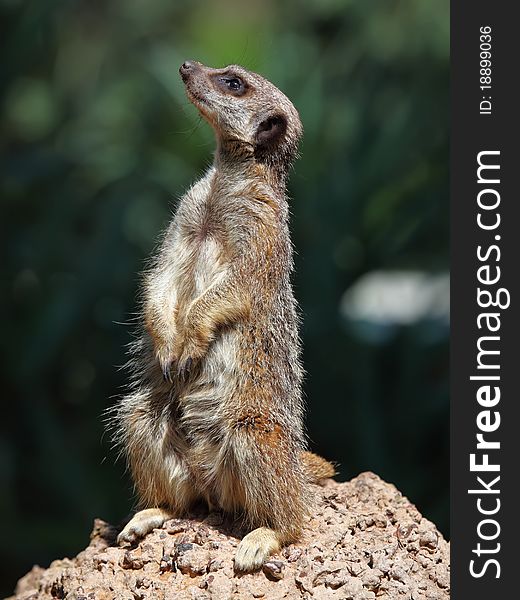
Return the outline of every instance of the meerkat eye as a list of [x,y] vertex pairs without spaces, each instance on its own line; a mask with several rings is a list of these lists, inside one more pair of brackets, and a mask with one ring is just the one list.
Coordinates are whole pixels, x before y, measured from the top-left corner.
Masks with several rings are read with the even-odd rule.
[[225,89],[229,90],[237,95],[241,95],[246,92],[246,87],[244,83],[240,78],[232,76],[222,76],[218,78],[218,84]]
[[237,91],[237,90],[241,89],[242,85],[242,82],[237,78],[232,78],[227,81],[227,83],[228,87],[233,90]]

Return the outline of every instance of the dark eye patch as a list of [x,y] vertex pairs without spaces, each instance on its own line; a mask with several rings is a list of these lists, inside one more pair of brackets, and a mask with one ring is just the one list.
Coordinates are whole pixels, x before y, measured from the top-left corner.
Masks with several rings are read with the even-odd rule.
[[248,86],[243,79],[236,75],[232,74],[226,74],[222,75],[218,75],[214,76],[214,81],[217,86],[222,90],[228,93],[230,93],[236,96],[241,96],[245,94],[248,88]]

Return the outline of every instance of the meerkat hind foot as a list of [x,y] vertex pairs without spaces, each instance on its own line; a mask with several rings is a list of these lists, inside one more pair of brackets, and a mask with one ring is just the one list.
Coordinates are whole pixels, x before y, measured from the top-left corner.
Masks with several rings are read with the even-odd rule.
[[245,572],[256,570],[261,567],[270,554],[279,551],[281,546],[279,536],[274,530],[264,527],[260,527],[250,532],[243,538],[238,547],[235,557],[235,570]]
[[119,534],[116,541],[119,545],[125,542],[133,543],[147,534],[156,528],[160,528],[167,519],[171,518],[171,514],[166,510],[158,508],[151,508],[137,512]]

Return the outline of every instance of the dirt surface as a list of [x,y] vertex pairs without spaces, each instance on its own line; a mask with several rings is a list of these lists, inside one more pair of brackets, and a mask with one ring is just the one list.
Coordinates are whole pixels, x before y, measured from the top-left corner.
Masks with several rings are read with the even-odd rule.
[[49,599],[86,600],[234,600],[256,598],[271,600],[286,598],[323,600],[327,599],[352,600],[384,599],[417,600],[449,599],[449,545],[431,522],[423,518],[416,508],[392,486],[371,473],[363,473],[348,483],[328,481],[325,487],[315,486],[316,500],[313,518],[308,521],[303,542],[288,547],[268,561],[261,572],[239,576],[233,572],[233,558],[241,532],[218,513],[192,514],[191,518],[168,521],[162,529],[155,530],[134,547],[114,547],[117,530],[100,519],[95,521],[89,546],[72,559],[55,560],[47,570],[36,566],[18,582],[15,594],[10,600]]

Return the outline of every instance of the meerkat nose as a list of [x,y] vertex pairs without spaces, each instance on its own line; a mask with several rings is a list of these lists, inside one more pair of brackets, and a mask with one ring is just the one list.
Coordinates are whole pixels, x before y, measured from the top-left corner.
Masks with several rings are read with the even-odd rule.
[[180,66],[179,71],[179,72],[181,76],[184,81],[189,77],[190,73],[194,71],[196,64],[192,61],[187,60]]

